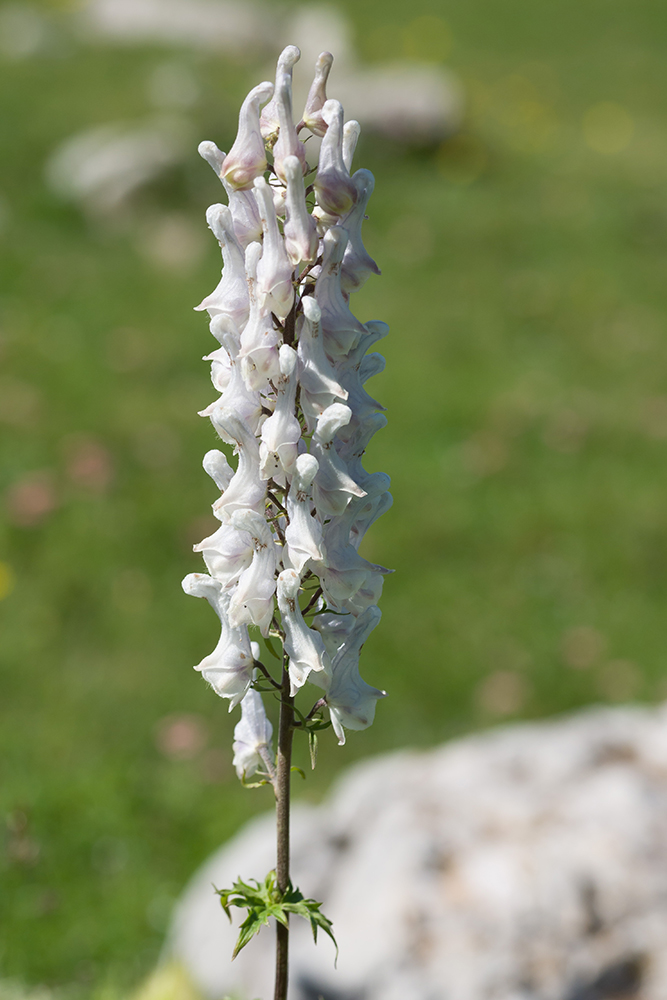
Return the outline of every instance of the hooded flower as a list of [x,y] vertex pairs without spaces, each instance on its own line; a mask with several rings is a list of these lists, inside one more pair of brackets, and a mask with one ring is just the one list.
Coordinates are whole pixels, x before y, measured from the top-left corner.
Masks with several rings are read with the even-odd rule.
[[230,711],[242,700],[252,683],[253,657],[246,627],[233,627],[229,620],[229,595],[224,592],[221,583],[204,574],[193,573],[185,577],[182,585],[186,594],[207,599],[218,616],[221,626],[221,635],[214,651],[206,657],[195,667],[218,695],[230,700]]
[[345,744],[345,729],[362,730],[371,725],[374,719],[377,700],[386,696],[386,692],[380,690],[369,685],[360,677],[358,665],[361,648],[370,634],[380,621],[381,613],[378,607],[368,607],[354,622],[333,659],[332,668],[332,678],[325,697],[333,727],[340,744]]
[[272,726],[266,715],[260,693],[250,689],[241,702],[241,719],[234,728],[233,765],[240,780],[253,776],[263,765],[264,761],[262,754],[271,754],[271,744],[273,731]]
[[[289,659],[289,670],[292,696],[309,678],[321,687],[328,687],[331,679],[331,662],[320,635],[308,627],[303,617],[298,600],[301,582],[298,572],[293,569],[286,569],[279,575],[277,583],[277,595],[282,624],[285,634],[284,646]],[[313,671],[316,677],[308,677]]]

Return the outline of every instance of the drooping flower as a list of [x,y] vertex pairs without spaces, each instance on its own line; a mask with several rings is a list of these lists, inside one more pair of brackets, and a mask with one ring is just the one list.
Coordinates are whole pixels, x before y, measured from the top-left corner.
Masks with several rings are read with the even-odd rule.
[[265,763],[265,756],[270,756],[273,728],[266,715],[261,696],[258,692],[250,689],[241,702],[241,720],[234,726],[233,763],[238,777],[242,780],[254,775]]

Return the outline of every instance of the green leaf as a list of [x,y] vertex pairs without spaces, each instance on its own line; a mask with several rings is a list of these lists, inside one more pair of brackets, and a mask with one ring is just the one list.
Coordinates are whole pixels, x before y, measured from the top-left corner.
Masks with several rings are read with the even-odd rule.
[[297,766],[293,765],[290,770],[293,772],[295,772],[299,773],[304,780],[306,780],[306,776],[303,770]]
[[248,914],[240,926],[239,934],[232,957],[234,958],[263,926],[268,925],[271,917],[287,927],[289,913],[293,913],[309,921],[316,943],[318,929],[322,929],[332,940],[336,948],[336,962],[338,955],[338,948],[332,929],[332,922],[320,912],[321,903],[311,899],[305,899],[302,893],[290,883],[283,894],[276,885],[276,872],[272,869],[261,883],[253,879],[250,884],[237,879],[231,889],[220,890],[214,887],[220,898],[221,904],[231,921],[230,906],[248,909]]
[[268,918],[264,919],[264,912],[252,908],[241,925],[239,935],[232,956],[232,960],[236,957],[242,949],[259,931],[263,925],[268,923]]
[[282,662],[282,656],[276,651],[270,638],[268,636],[264,638],[264,642],[268,651],[273,657]]

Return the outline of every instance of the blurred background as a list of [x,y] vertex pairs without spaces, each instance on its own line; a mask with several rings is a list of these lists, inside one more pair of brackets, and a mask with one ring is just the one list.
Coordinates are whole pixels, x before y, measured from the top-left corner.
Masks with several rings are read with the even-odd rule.
[[315,802],[351,760],[399,746],[426,746],[501,720],[546,716],[592,702],[655,701],[667,696],[664,666],[667,538],[667,339],[665,335],[667,226],[665,6],[657,0],[564,0],[552,5],[524,1],[344,0],[331,8],[189,0],[45,2],[0,5],[0,346],[1,500],[0,555],[0,978],[59,987],[80,996],[132,989],[155,963],[174,900],[197,865],[250,816],[271,807],[270,792],[242,790],[231,768],[232,718],[191,668],[218,639],[209,608],[182,596],[180,577],[201,567],[190,546],[212,529],[212,488],[200,459],[215,444],[211,426],[196,415],[213,397],[203,356],[214,346],[205,320],[191,310],[217,283],[221,259],[203,212],[223,191],[195,148],[203,138],[230,149],[240,102],[252,85],[268,77],[281,45],[295,40],[305,51],[295,74],[307,88],[320,30],[337,57],[329,89],[365,127],[354,161],[377,175],[364,240],[383,270],[351,302],[358,318],[388,321],[387,368],[370,389],[388,408],[389,425],[372,443],[366,465],[392,476],[395,506],[372,530],[364,555],[397,570],[384,587],[382,624],[364,651],[362,674],[388,692],[373,728],[340,747],[325,733],[317,769],[296,792]]

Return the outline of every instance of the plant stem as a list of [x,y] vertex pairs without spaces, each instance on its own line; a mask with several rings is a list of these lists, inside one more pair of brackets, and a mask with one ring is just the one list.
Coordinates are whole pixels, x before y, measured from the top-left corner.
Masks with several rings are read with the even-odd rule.
[[[290,695],[290,679],[284,662],[282,674],[282,696],[280,709],[278,743],[276,785],[277,859],[276,869],[277,883],[280,892],[286,892],[290,879],[290,798],[291,764],[294,713],[293,708],[294,700]],[[274,1000],[286,1000],[288,981],[288,962],[289,928],[276,921],[277,940],[276,945],[276,970]]]

